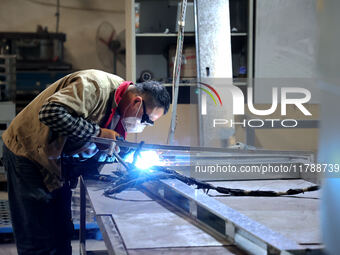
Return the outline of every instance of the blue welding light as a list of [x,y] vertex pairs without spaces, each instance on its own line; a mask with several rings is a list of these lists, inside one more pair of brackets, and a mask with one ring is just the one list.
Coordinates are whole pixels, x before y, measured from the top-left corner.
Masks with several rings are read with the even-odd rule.
[[[141,150],[140,155],[137,159],[135,165],[136,167],[143,170],[147,170],[153,166],[160,165],[161,162],[158,154],[154,151],[142,151]],[[125,161],[131,163],[133,162],[133,154],[135,153],[130,153],[125,157]]]

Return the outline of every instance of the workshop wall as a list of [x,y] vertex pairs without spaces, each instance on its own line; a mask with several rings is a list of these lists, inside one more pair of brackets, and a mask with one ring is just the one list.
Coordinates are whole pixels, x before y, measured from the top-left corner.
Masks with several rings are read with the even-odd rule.
[[[94,68],[112,72],[112,68],[103,65],[98,56],[96,49],[96,34],[98,27],[102,22],[106,21],[113,25],[117,35],[124,33],[125,26],[124,13],[124,0],[70,0],[66,1],[61,0],[59,32],[66,33],[65,52],[65,60],[73,65],[73,69],[83,69]],[[56,32],[56,0],[1,0],[0,7],[0,31],[5,32],[35,32],[38,25],[48,28],[49,32]],[[125,65],[118,61],[117,66],[117,74],[124,77],[125,75]]]

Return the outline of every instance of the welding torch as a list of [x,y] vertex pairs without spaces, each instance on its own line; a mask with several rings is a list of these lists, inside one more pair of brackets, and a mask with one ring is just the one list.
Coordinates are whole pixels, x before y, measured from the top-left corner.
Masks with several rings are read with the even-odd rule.
[[115,148],[116,148],[116,140],[105,138],[96,137],[92,136],[90,140],[91,142],[103,144],[109,145],[108,153],[106,153],[110,156],[115,156],[115,157],[119,163],[120,163],[124,166],[127,171],[131,170],[130,166],[129,166],[117,152]]

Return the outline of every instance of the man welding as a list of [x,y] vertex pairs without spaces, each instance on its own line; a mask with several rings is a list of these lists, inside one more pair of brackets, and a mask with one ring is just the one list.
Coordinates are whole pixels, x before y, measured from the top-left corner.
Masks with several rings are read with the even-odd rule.
[[71,180],[68,176],[74,176],[71,170],[62,159],[72,157],[85,160],[101,153],[102,156],[104,147],[89,142],[90,138],[94,136],[116,140],[118,137],[125,138],[127,133],[135,133],[142,132],[147,125],[151,125],[169,110],[170,98],[164,86],[153,81],[136,84],[124,80],[118,76],[97,70],[85,70],[70,74],[55,82],[41,93],[25,108],[19,113],[2,136],[4,144],[3,153],[4,166],[7,173],[9,202],[13,229],[19,255],[35,254],[72,254],[71,241],[73,230],[73,225],[71,217]]

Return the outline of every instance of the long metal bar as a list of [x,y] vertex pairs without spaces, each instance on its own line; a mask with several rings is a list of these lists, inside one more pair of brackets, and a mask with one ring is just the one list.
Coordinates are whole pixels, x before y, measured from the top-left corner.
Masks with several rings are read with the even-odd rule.
[[97,216],[97,221],[104,239],[107,250],[109,255],[127,255],[128,253],[122,238],[116,225],[112,217],[112,215],[99,215],[101,216]]
[[[309,156],[313,154],[312,152],[300,151],[282,151],[264,150],[260,149],[252,150],[228,149],[229,148],[204,147],[179,146],[172,145],[150,144],[144,144],[142,149],[164,150],[175,151],[198,152],[206,152],[229,153],[234,153],[254,155],[260,155],[267,154],[272,156],[275,155],[279,156],[286,155],[291,155],[292,157],[305,156]],[[90,140],[91,142],[104,144],[111,145],[114,141],[119,147],[138,148],[140,143],[136,143],[125,141],[121,141],[119,140],[115,141],[111,139],[105,138],[96,137],[92,137]]]
[[235,242],[235,244],[244,249],[251,254],[267,254],[271,255],[284,254],[307,254],[310,249],[299,245],[294,241],[289,239],[240,213],[235,210],[197,190],[177,180],[171,180],[167,179],[147,183],[142,185],[148,190],[157,196],[179,209],[184,213],[203,224],[212,230],[222,235],[227,239]]

